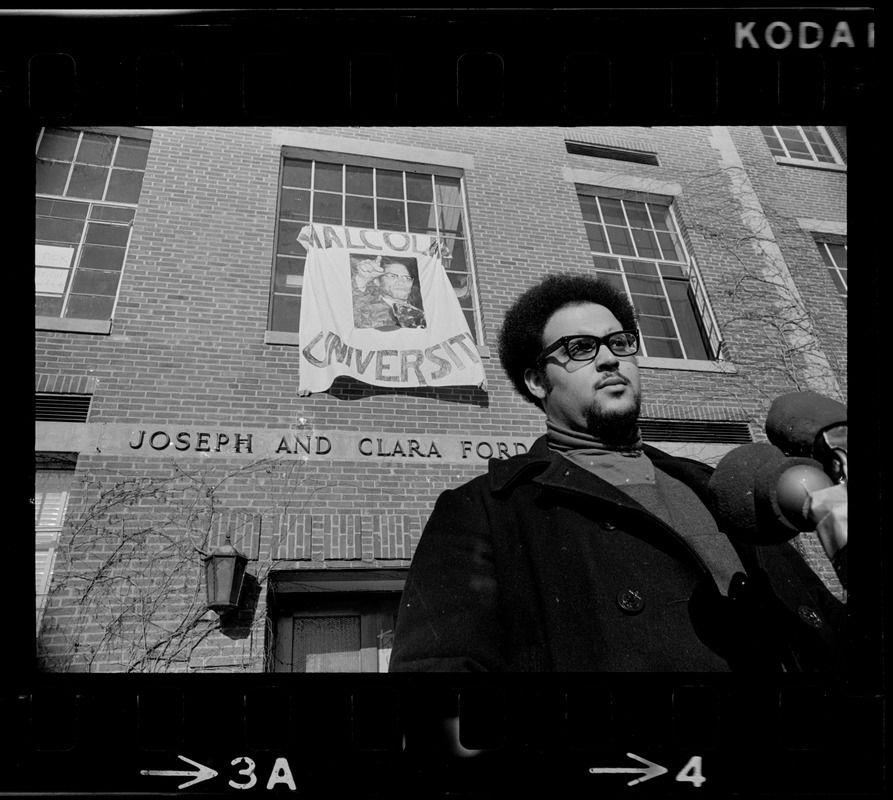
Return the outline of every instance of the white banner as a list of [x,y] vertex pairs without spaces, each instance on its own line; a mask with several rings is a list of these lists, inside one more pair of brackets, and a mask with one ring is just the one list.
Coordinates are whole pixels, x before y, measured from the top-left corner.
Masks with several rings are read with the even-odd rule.
[[337,376],[349,376],[371,385],[387,387],[471,385],[486,388],[483,366],[458,300],[441,262],[441,242],[426,235],[313,224],[303,227],[298,239],[308,252],[303,283],[299,332],[300,348],[300,394],[327,391]]

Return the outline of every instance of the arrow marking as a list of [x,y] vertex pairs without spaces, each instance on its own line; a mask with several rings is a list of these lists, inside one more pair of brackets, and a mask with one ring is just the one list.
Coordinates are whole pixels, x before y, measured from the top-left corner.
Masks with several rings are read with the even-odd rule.
[[186,782],[178,786],[179,789],[183,789],[195,784],[215,777],[218,773],[214,770],[206,766],[192,760],[179,754],[180,759],[198,768],[197,772],[192,771],[174,770],[141,770],[140,775],[161,776],[165,776],[192,777],[192,780]]
[[632,753],[627,753],[627,756],[636,760],[647,766],[644,768],[640,767],[620,768],[590,768],[589,772],[594,774],[599,773],[642,773],[640,777],[628,782],[627,786],[632,786],[658,776],[665,774],[668,770],[666,768]]

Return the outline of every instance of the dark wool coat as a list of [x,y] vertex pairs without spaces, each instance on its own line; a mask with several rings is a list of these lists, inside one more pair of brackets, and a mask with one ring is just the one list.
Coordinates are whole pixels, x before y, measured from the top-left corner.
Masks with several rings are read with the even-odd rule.
[[[841,629],[846,612],[791,545],[756,546],[733,543],[747,576],[737,572],[726,597],[720,592],[704,560],[679,533],[620,490],[549,449],[544,436],[526,454],[490,462],[488,473],[440,496],[416,550],[401,601],[389,671],[536,671],[705,672],[709,671],[812,672],[841,669]],[[673,457],[647,445],[644,450],[658,469],[687,485],[707,504],[707,484],[713,468],[693,460]],[[717,550],[729,552],[724,534]]]

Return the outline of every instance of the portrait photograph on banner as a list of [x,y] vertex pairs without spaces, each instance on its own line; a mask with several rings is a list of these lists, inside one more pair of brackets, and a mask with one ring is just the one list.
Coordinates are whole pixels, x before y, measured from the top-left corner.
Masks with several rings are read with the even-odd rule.
[[433,236],[348,227],[311,224],[303,227],[297,240],[307,251],[300,315],[300,394],[326,391],[338,377],[347,376],[371,385],[387,387],[484,386],[485,378],[476,343],[443,263],[448,254],[442,241]]

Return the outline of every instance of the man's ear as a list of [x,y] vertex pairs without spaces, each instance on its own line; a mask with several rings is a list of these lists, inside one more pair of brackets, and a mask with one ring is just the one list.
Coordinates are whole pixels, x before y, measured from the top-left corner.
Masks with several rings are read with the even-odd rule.
[[545,399],[548,393],[546,388],[545,375],[542,370],[532,368],[528,368],[524,374],[524,379],[528,389],[532,395],[541,401]]

